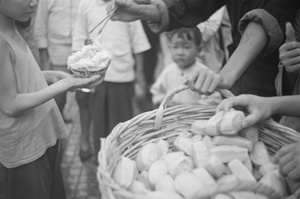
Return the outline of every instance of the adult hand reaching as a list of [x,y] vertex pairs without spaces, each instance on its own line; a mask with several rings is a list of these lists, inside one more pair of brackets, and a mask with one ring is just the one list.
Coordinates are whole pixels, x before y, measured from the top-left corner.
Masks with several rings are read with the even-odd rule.
[[187,77],[187,85],[188,83],[190,89],[200,94],[210,95],[211,94],[215,91],[218,86],[218,88],[222,88],[225,86],[222,86],[222,80],[220,75],[214,72],[208,68],[206,67],[199,66],[197,71],[191,75]]
[[150,2],[152,1],[148,0],[113,0],[108,7],[108,13],[109,13],[117,7],[117,8],[114,12],[111,17],[111,20],[117,20],[127,22],[129,22],[137,20],[141,20],[148,21],[159,22],[160,18],[160,15],[155,5]]
[[300,69],[300,43],[296,41],[293,27],[292,26],[290,23],[287,23],[286,26],[286,40],[284,44],[280,47],[279,51],[280,55],[280,59],[285,68],[286,71],[291,73],[298,72]]
[[242,95],[224,100],[217,106],[216,111],[223,111],[227,112],[228,111],[232,108],[244,111],[246,113],[246,117],[242,122],[242,128],[246,128],[253,125],[258,122],[269,118],[272,114],[270,104],[266,98],[253,95]]

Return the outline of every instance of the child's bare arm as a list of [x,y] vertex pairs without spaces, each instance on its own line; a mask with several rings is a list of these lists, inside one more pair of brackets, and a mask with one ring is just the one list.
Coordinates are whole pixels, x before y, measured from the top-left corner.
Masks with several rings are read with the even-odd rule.
[[68,90],[72,90],[77,88],[86,87],[93,87],[100,84],[103,80],[104,77],[96,76],[87,79],[79,78],[70,75],[70,76],[59,81],[41,90],[35,92],[29,93],[17,93],[17,81],[14,74],[13,69],[12,61],[14,58],[13,52],[4,39],[0,37],[0,49],[10,49],[8,50],[2,50],[0,54],[0,111],[12,117],[18,116],[20,114],[25,111],[40,105],[46,102],[51,99],[58,94],[64,92]]
[[42,71],[45,78],[48,84],[52,84],[58,81],[68,77],[70,76],[70,74],[62,71],[44,70],[46,71]]

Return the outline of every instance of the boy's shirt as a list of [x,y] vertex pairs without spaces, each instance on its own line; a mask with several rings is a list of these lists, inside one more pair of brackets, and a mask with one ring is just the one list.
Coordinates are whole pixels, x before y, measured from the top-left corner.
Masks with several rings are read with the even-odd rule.
[[81,1],[78,10],[78,16],[74,33],[72,46],[72,50],[76,51],[81,49],[86,38],[88,38],[99,41],[105,49],[109,51],[112,56],[111,63],[106,73],[105,81],[114,82],[130,82],[135,80],[135,60],[133,55],[149,50],[151,47],[140,21],[136,21],[128,23],[117,21],[109,21],[99,36],[98,33],[102,26],[97,27],[92,33],[88,34],[87,31],[93,29],[100,21],[106,17],[106,3],[100,0],[92,0],[88,1]]
[[[172,91],[179,86],[184,83],[187,76],[196,72],[198,67],[207,67],[198,61],[196,61],[195,64],[184,70],[180,69],[176,63],[172,63],[163,70],[149,91],[152,93],[152,100],[154,104],[160,104],[167,94]],[[201,95],[188,89],[177,94],[172,98],[171,105],[180,104],[196,104],[208,106],[216,106],[222,99],[220,94],[216,92],[209,96]]]
[[80,0],[39,0],[34,28],[34,33],[36,37],[38,48],[43,49],[48,49],[49,57],[52,64],[59,65],[66,65],[68,56],[71,54],[71,48],[72,36],[74,29],[76,19],[77,15],[77,11]]

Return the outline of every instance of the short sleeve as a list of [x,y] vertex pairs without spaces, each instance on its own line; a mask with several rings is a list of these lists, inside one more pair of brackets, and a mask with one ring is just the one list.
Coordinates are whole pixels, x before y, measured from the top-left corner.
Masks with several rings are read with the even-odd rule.
[[143,28],[142,24],[140,20],[132,22],[131,22],[129,26],[130,29],[131,43],[133,53],[136,54],[141,53],[150,49],[151,47],[146,34]]
[[240,31],[242,35],[250,21],[251,22],[255,22],[261,25],[263,28],[268,37],[268,41],[267,45],[262,53],[265,55],[273,52],[278,49],[281,44],[283,43],[284,39],[284,35],[280,26],[278,22],[275,17],[274,17],[265,10],[263,9],[255,9],[251,11],[250,11],[244,15],[239,24],[239,31]]

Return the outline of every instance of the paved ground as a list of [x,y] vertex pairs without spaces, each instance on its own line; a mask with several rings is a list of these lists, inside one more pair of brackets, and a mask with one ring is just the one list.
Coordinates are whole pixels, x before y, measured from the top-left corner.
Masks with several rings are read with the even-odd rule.
[[69,135],[68,139],[64,141],[64,151],[62,159],[62,165],[61,165],[65,183],[68,199],[101,199],[100,195],[97,182],[96,175],[96,169],[97,169],[95,161],[91,159],[83,163],[79,160],[79,147],[80,129],[81,129],[80,125],[78,107],[73,94],[68,95],[68,104],[65,111],[67,115],[73,119],[72,123],[66,123],[69,131]]

